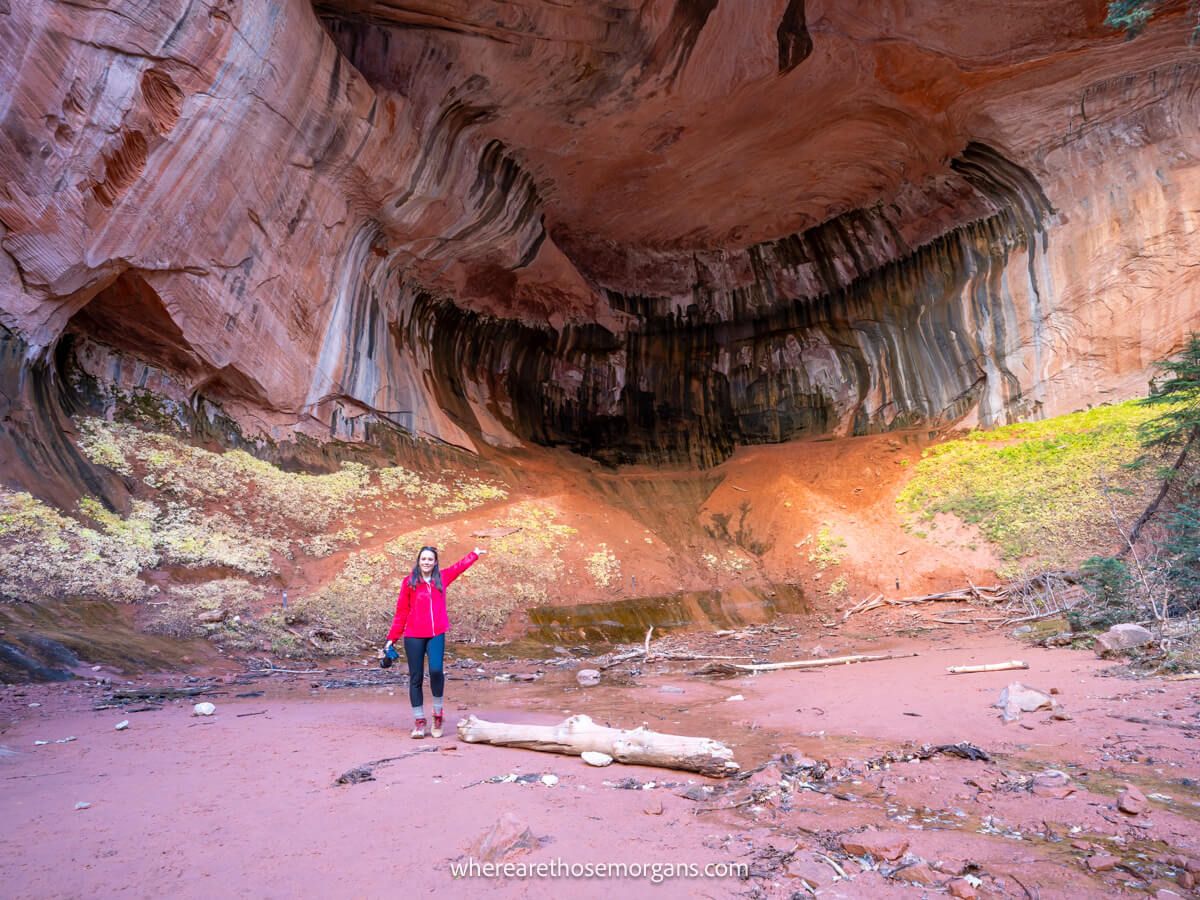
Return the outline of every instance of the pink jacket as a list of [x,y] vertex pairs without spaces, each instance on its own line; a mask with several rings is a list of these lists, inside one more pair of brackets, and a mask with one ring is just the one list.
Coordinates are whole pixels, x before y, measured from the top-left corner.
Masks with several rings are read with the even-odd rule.
[[[396,641],[400,636],[430,638],[444,633],[450,628],[444,590],[439,590],[432,582],[426,583],[418,577],[418,587],[411,587],[411,576],[406,576],[398,597],[395,616],[387,637],[387,641]],[[447,587],[464,571],[478,560],[478,555],[472,552],[456,563],[440,571],[443,585]]]

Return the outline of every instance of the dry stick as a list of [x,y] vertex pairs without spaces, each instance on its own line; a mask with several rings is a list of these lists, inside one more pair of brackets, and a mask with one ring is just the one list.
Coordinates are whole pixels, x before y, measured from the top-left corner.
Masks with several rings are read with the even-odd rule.
[[1193,430],[1190,434],[1174,464],[1173,464],[1158,493],[1153,500],[1133,524],[1126,539],[1132,545],[1137,539],[1142,529],[1149,521],[1155,513],[1167,494],[1174,481],[1175,476],[1183,465],[1190,449],[1198,436],[1197,430]]
[[269,710],[264,710],[262,711],[254,712],[239,714],[235,717],[245,717],[262,715],[266,714]]
[[654,627],[652,624],[648,629],[645,639],[643,650],[643,656],[649,658],[649,647]]
[[1004,671],[1018,669],[1028,669],[1029,665],[1025,661],[1013,660],[994,664],[954,666],[947,667],[947,674],[966,674],[987,672]]
[[913,657],[919,655],[915,652],[900,654],[859,655],[826,659],[794,661],[747,665],[723,663],[711,664],[702,668],[693,674],[737,674],[743,672],[758,672],[823,667]]
[[1188,673],[1164,677],[1164,681],[1183,681],[1200,680],[1200,672],[1194,672],[1192,673]]
[[845,612],[842,617],[842,622],[847,621],[851,615],[861,612],[876,608],[882,605],[884,599],[882,594],[872,594],[860,601],[853,607]]
[[[1112,518],[1119,535],[1125,540],[1128,550],[1134,561],[1138,576],[1156,619],[1166,618],[1159,615],[1157,602],[1154,598],[1144,570],[1131,538],[1122,527],[1106,483],[1102,477],[1101,486]],[[1180,466],[1191,442],[1191,438],[1177,462]],[[1172,478],[1168,477],[1164,485],[1164,489],[1170,484]],[[1166,494],[1163,490],[1159,494]]]

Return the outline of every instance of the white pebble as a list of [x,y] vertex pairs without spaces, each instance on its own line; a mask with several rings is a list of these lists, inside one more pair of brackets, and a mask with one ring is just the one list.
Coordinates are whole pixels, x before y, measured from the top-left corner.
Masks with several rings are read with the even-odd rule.
[[215,712],[215,705],[210,702],[201,702],[194,705],[193,710],[193,714],[197,716],[212,716]]
[[78,811],[88,809],[92,804],[88,802],[81,801],[76,803],[74,809]]
[[739,694],[735,694],[726,698],[726,702],[742,701],[745,699],[743,695]]
[[613,761],[613,757],[607,754],[596,751],[585,751],[580,755],[584,762],[591,766],[602,767],[610,765]]
[[559,778],[552,774],[546,774],[541,777],[542,783],[548,786],[554,786],[559,782]]
[[129,728],[130,724],[129,720],[124,720],[115,725],[115,730],[120,731],[125,730]]

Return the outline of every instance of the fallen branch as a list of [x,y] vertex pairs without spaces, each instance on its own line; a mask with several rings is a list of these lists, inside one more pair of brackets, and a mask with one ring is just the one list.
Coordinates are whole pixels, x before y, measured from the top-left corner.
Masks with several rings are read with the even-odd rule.
[[1194,672],[1164,677],[1164,681],[1183,681],[1200,680],[1200,672]]
[[733,751],[725,745],[712,739],[652,732],[642,727],[632,730],[622,730],[598,725],[585,715],[572,716],[557,725],[535,725],[489,722],[471,715],[457,723],[458,738],[469,743],[483,743],[577,756],[589,750],[604,753],[621,763],[646,765],[685,770],[723,777],[736,773],[740,768],[733,758]]
[[978,665],[949,666],[946,671],[950,674],[965,674],[1002,671],[1018,669],[1028,669],[1029,665],[1025,661],[1012,660],[1001,663]]
[[869,595],[843,614],[841,622],[845,622],[854,614],[867,611],[878,607],[884,605],[884,598],[882,594]]
[[422,753],[435,752],[439,749],[437,745],[422,748],[394,757],[385,758],[369,762],[346,771],[335,780],[335,785],[355,784],[375,780],[374,771],[377,767]]
[[724,674],[731,675],[749,672],[753,673],[779,670],[813,668],[913,657],[919,655],[915,652],[900,654],[856,655],[826,659],[792,661],[775,663],[749,664],[710,663],[692,674],[698,675]]

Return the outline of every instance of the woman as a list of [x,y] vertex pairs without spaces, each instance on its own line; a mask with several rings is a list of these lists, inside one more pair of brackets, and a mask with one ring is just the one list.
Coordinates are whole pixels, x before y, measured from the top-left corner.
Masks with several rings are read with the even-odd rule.
[[422,686],[426,654],[429,660],[430,685],[433,696],[432,736],[437,738],[443,735],[445,633],[449,627],[445,590],[460,574],[476,562],[487,550],[478,548],[444,571],[439,568],[437,547],[426,546],[421,548],[411,574],[403,583],[398,598],[395,616],[383,653],[387,652],[401,635],[409,670],[409,691],[415,722],[411,735],[414,739],[426,737],[427,722],[424,711]]

